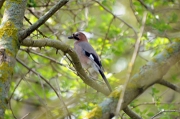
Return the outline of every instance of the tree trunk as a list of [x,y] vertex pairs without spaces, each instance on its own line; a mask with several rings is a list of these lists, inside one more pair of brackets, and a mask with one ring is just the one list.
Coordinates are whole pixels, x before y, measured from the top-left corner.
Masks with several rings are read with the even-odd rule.
[[16,59],[15,58],[18,51],[20,45],[19,43],[18,34],[23,24],[22,23],[26,6],[27,0],[18,0],[14,1],[10,0],[6,0],[5,9],[4,15],[2,21],[0,28],[0,118],[4,118],[4,114],[7,107],[8,101],[8,95],[10,83],[13,75],[15,63]]

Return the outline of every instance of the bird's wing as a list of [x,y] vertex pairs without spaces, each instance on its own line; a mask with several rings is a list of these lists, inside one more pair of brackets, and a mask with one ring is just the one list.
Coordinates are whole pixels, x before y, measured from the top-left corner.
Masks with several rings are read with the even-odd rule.
[[106,76],[104,74],[101,62],[99,59],[98,55],[97,54],[93,48],[89,43],[85,42],[81,42],[77,45],[80,45],[82,49],[83,54],[89,58],[90,60],[94,62],[96,67],[98,70],[98,71],[104,80],[108,87],[111,93],[112,89],[107,79],[106,80]]
[[81,42],[77,45],[80,45],[82,49],[85,56],[86,56],[91,60],[95,62],[98,67],[97,66],[98,70],[102,69],[101,70],[103,69],[102,66],[101,62],[97,54],[93,48],[89,43],[85,42]]

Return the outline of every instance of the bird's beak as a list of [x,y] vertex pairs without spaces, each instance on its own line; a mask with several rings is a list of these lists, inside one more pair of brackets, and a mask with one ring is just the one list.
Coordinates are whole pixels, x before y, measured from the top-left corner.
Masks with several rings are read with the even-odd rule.
[[74,39],[74,38],[73,34],[72,36],[69,36],[68,39]]
[[68,39],[71,39],[80,40],[74,33],[73,35],[68,37]]

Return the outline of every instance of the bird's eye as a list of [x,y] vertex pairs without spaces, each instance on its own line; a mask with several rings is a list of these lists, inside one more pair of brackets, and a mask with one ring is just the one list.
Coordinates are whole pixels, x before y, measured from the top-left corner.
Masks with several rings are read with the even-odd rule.
[[79,34],[74,35],[77,37],[78,35]]

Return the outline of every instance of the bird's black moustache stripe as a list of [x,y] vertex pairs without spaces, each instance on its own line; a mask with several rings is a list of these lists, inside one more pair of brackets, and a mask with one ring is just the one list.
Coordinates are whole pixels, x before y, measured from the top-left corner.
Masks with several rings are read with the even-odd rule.
[[80,40],[78,37],[74,35],[75,36],[73,36],[75,40]]

